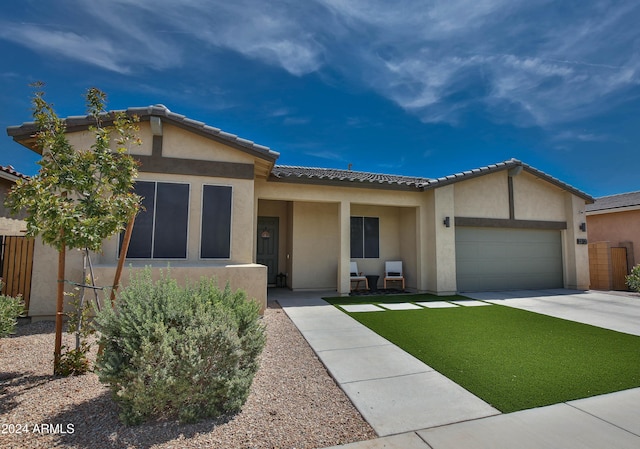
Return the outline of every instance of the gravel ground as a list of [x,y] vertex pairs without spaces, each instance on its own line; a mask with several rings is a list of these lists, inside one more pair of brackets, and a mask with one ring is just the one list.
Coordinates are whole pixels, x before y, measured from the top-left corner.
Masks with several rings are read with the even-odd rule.
[[[5,448],[164,448],[320,448],[375,438],[375,433],[336,384],[298,331],[279,306],[271,303],[264,316],[267,332],[267,343],[262,355],[260,368],[254,380],[250,396],[240,413],[224,421],[210,420],[191,425],[182,425],[172,421],[155,422],[127,428],[117,420],[118,408],[111,399],[108,391],[93,373],[77,377],[57,378],[51,375],[53,361],[54,327],[53,322],[42,322],[19,326],[16,336],[0,339],[0,447]],[[20,426],[28,426],[29,433],[16,434]],[[73,345],[73,339],[65,334],[66,344]]]

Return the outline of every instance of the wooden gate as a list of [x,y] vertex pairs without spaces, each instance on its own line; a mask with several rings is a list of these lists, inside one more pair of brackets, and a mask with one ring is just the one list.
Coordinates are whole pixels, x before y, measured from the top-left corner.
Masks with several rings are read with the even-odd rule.
[[33,262],[34,240],[19,236],[2,236],[2,244],[0,262],[2,282],[2,294],[15,297],[21,294],[25,304],[25,308],[28,312],[30,294]]
[[627,252],[625,247],[611,247],[611,260],[612,282],[612,289],[622,291],[628,290],[626,283],[626,277],[628,273],[627,260]]
[[627,247],[611,247],[609,242],[589,243],[590,288],[596,290],[618,290],[623,291],[628,290],[626,283],[626,275],[628,274]]

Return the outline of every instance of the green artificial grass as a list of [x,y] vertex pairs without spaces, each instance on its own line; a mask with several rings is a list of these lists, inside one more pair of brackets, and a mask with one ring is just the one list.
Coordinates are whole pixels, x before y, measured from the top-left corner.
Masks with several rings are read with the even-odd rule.
[[[640,386],[640,337],[499,305],[483,307],[457,307],[453,308],[355,313],[349,315],[481,398],[499,410],[505,413],[603,394]],[[328,298],[333,305],[352,304],[352,298]],[[385,303],[386,297],[370,298],[368,303]],[[409,298],[405,297],[406,302],[423,301]],[[438,300],[452,300],[450,296]]]

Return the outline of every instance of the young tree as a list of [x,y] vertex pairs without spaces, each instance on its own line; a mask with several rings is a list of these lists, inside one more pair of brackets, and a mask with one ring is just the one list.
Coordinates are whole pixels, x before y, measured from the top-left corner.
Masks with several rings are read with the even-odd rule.
[[[87,248],[93,251],[100,250],[103,240],[122,231],[125,223],[132,223],[140,204],[140,197],[132,192],[133,183],[137,175],[137,163],[129,153],[129,146],[140,141],[135,137],[137,117],[130,117],[123,113],[105,113],[106,94],[96,88],[91,88],[86,91],[87,111],[96,123],[89,130],[94,133],[95,143],[88,149],[74,148],[67,139],[65,121],[57,116],[52,106],[44,100],[43,83],[35,83],[36,91],[33,100],[33,116],[37,125],[36,144],[42,155],[39,173],[28,179],[19,179],[7,198],[6,205],[14,212],[26,209],[27,237],[40,236],[45,244],[55,247],[59,251],[56,323],[56,339],[54,353],[54,374],[58,374],[61,354],[61,345],[66,248]],[[115,137],[116,149],[111,149],[112,136]]]

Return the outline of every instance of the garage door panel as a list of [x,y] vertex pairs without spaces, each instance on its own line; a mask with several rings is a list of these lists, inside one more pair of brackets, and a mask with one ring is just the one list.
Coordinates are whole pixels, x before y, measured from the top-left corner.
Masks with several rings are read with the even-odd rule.
[[461,227],[456,229],[456,263],[458,291],[478,291],[514,289],[559,288],[563,287],[561,236],[559,231],[550,230],[484,228]]

